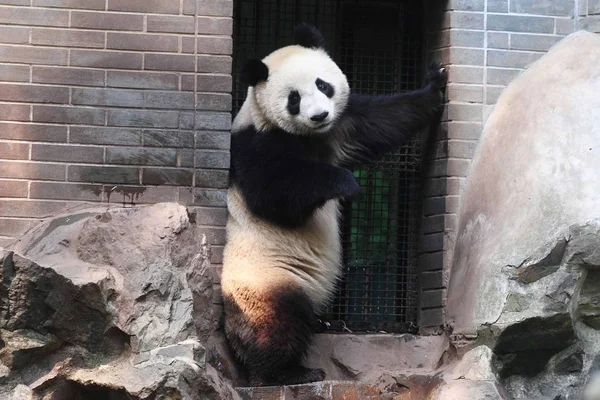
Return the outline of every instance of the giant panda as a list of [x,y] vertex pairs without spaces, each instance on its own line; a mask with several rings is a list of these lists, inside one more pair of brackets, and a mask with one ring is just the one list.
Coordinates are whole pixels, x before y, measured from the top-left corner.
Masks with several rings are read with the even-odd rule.
[[295,44],[278,49],[263,59],[250,59],[242,69],[241,77],[249,86],[246,99],[232,125],[230,186],[227,194],[228,218],[221,279],[224,308],[224,331],[229,347],[246,372],[250,386],[297,384],[323,380],[325,376],[323,369],[310,369],[301,365],[317,326],[318,316],[330,302],[341,271],[341,247],[338,222],[341,199],[358,199],[360,188],[350,169],[362,163],[374,161],[382,154],[397,147],[428,126],[443,104],[442,100],[447,76],[446,71],[438,65],[428,68],[426,87],[408,93],[383,96],[369,96],[352,93],[345,75],[323,48],[324,38],[315,27],[301,23],[295,30]]

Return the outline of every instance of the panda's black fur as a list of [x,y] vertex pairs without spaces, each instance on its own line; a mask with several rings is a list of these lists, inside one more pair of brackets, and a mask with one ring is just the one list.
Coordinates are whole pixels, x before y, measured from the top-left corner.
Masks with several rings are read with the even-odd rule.
[[[442,91],[446,83],[446,71],[434,64],[427,72],[428,84],[422,89],[402,94],[382,96],[368,96],[350,93],[346,104],[328,132],[309,134],[287,131],[271,120],[263,127],[251,121],[239,124],[231,140],[231,181],[228,205],[230,212],[227,243],[224,256],[223,287],[226,337],[239,362],[245,367],[251,385],[295,384],[325,379],[323,370],[305,368],[301,364],[317,326],[317,313],[321,312],[330,297],[339,273],[339,243],[334,242],[339,208],[338,199],[357,199],[361,190],[350,169],[356,166],[376,160],[383,154],[404,143],[429,125],[442,106]],[[250,60],[243,70],[243,78],[252,88],[271,79],[269,67],[260,60]],[[304,48],[319,49],[323,47],[323,37],[316,28],[302,24],[296,31],[296,43]],[[320,89],[324,94],[327,89],[323,84]],[[250,94],[246,102],[255,101]]]

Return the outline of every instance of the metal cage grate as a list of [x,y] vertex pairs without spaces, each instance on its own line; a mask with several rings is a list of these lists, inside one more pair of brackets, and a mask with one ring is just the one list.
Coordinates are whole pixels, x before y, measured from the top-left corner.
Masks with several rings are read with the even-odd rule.
[[[354,172],[363,190],[361,201],[344,206],[342,230],[344,273],[336,299],[326,316],[333,330],[405,332],[414,332],[416,328],[417,300],[417,279],[416,274],[418,229],[421,150],[420,140],[416,138],[374,165],[368,165]],[[370,94],[394,93],[418,88],[422,82],[422,33],[420,27],[420,2],[397,0],[377,1],[335,0],[234,0],[234,74],[233,107],[234,114],[239,110],[246,96],[246,88],[238,79],[240,65],[250,57],[264,57],[272,51],[292,43],[293,28],[300,22],[313,23],[325,34],[328,50],[347,76],[353,91]]]

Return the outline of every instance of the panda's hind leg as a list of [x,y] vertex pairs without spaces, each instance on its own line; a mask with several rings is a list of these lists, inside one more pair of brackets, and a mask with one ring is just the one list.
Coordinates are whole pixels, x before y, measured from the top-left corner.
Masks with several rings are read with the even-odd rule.
[[[233,297],[224,293],[225,319],[225,332],[233,351],[245,367],[250,386],[264,386],[298,384],[323,380],[326,376],[322,369],[310,369],[301,365],[307,350],[315,328],[315,317],[311,301],[301,289],[288,287],[280,290],[270,289],[260,294],[247,288],[241,291],[237,290]],[[239,302],[244,304],[240,308]]]

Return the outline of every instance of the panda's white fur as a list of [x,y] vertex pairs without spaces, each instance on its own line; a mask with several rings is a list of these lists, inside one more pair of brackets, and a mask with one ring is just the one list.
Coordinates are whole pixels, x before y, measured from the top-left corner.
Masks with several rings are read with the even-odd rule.
[[[387,97],[351,97],[347,78],[321,47],[320,33],[315,28],[300,26],[301,45],[287,46],[252,64],[250,83],[246,99],[232,125],[232,181],[227,198],[229,215],[221,281],[225,308],[225,332],[235,356],[244,365],[252,385],[300,383],[324,379],[323,371],[304,368],[300,364],[309,342],[316,318],[330,302],[341,271],[341,248],[339,232],[340,199],[356,197],[359,187],[349,170],[352,162],[369,160],[404,141],[413,131],[424,127],[440,104],[439,90],[445,83],[445,77],[438,67],[436,81],[417,93]],[[296,91],[301,99],[294,114],[287,108],[291,91]],[[317,79],[327,82],[334,91],[320,90],[315,83]],[[310,117],[327,114],[316,122]],[[287,212],[285,197],[292,203]]]

